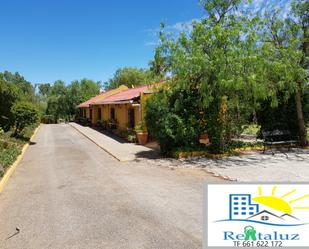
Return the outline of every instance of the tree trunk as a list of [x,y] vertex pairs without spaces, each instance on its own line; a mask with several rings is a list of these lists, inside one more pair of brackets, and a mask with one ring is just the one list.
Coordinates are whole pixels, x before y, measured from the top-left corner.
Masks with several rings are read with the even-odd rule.
[[301,91],[301,87],[299,83],[298,82],[297,89],[295,95],[296,109],[298,118],[298,122],[300,139],[301,146],[305,146],[308,144],[307,139],[306,129],[303,112],[302,110]]

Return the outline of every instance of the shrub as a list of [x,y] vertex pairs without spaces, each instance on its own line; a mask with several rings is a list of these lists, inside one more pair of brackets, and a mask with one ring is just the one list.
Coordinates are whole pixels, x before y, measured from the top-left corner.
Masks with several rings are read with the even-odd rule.
[[164,89],[162,89],[149,98],[146,103],[146,114],[145,119],[148,129],[153,136],[157,138],[163,154],[170,155],[172,151],[180,147],[188,147],[192,148],[200,146],[199,139],[201,134],[207,133],[211,144],[210,150],[215,153],[222,153],[228,150],[230,141],[233,137],[241,132],[241,126],[244,121],[239,114],[241,106],[237,102],[236,104],[225,95],[214,99],[207,106],[201,101],[202,97],[199,89],[194,87],[189,87],[177,80]]
[[15,125],[15,130],[13,136],[17,136],[18,135],[23,131],[26,126],[36,123],[38,121],[39,115],[38,111],[34,105],[30,103],[26,102],[16,102],[11,109],[12,112]]
[[145,132],[147,130],[143,123],[141,122],[139,122],[134,128],[135,132]]
[[166,90],[162,90],[153,95],[147,100],[145,121],[149,132],[157,138],[161,149],[162,154],[170,155],[173,149],[182,146],[197,146],[199,143],[199,136],[201,132],[199,114],[197,103],[197,98],[194,98],[195,95],[186,90],[173,88],[173,91]]

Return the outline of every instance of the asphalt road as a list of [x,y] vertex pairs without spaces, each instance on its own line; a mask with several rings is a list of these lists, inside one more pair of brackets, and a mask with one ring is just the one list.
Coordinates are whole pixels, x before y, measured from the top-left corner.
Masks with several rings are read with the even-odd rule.
[[[154,167],[141,162],[121,163],[117,161],[71,127],[64,125],[43,125],[34,139],[35,144],[30,146],[23,159],[0,197],[0,248],[21,249],[70,248],[93,249],[91,248],[122,249],[156,248],[161,249],[189,249],[202,248],[202,184],[205,178],[165,168]],[[217,179],[208,175],[207,179],[213,181]]]

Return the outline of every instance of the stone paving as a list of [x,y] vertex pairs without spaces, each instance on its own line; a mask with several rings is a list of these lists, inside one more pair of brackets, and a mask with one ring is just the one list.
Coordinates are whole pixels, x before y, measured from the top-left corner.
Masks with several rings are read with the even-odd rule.
[[177,159],[164,158],[147,160],[147,164],[151,165],[155,165],[159,167],[168,167],[172,169],[184,168],[187,169],[200,169],[212,173],[216,176],[219,176],[230,180],[242,182],[269,182],[273,181],[282,182],[309,182],[309,149],[294,149],[285,154],[281,151],[278,151],[273,155],[267,151],[264,155],[262,152],[253,152],[247,155],[228,157],[220,159],[198,158],[192,158],[176,160]]
[[224,158],[219,160],[215,160],[203,158],[190,159],[186,161],[186,164],[192,164],[204,169],[217,175],[229,178],[231,180],[235,180],[241,182],[269,182],[273,181],[284,182],[309,182],[309,150],[305,149],[293,149],[292,151],[284,153],[277,151],[274,156],[270,153],[255,152],[248,155],[239,156]]
[[153,158],[158,156],[158,152],[147,147],[126,142],[123,140],[112,136],[107,134],[102,133],[92,128],[83,126],[76,123],[70,123],[70,125],[92,141],[111,155],[120,161],[132,161],[138,158]]

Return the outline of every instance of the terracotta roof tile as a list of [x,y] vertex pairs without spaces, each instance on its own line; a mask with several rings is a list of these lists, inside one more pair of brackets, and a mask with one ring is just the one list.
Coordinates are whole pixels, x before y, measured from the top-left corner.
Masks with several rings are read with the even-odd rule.
[[85,107],[89,107],[90,105],[94,104],[98,101],[102,101],[106,98],[107,98],[116,94],[120,91],[123,91],[129,89],[126,86],[122,85],[117,88],[118,89],[113,89],[108,91],[102,92],[98,95],[94,97],[93,97],[86,101],[82,103],[77,106],[79,108]]
[[95,104],[104,104],[116,102],[127,101],[132,100],[140,96],[140,94],[156,86],[158,86],[162,84],[164,82],[161,82],[152,84],[148,85],[144,85],[139,87],[129,89],[116,94],[108,97],[103,100],[98,101],[97,100]]

